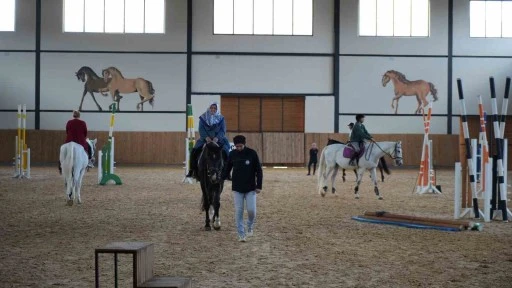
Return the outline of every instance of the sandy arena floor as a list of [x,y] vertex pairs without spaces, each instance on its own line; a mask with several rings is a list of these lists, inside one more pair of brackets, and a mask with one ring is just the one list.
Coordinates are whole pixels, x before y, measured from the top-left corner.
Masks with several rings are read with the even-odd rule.
[[[155,243],[155,274],[188,276],[192,278],[194,287],[512,287],[512,223],[496,222],[484,225],[484,232],[447,232],[412,229],[356,222],[349,218],[367,211],[384,210],[397,213],[450,218],[453,214],[453,170],[438,171],[437,178],[443,189],[444,196],[411,194],[416,178],[416,170],[395,170],[380,187],[385,200],[377,201],[367,174],[362,185],[361,199],[354,200],[352,183],[343,184],[338,177],[338,195],[321,198],[316,190],[316,177],[306,177],[305,169],[264,169],[264,190],[258,197],[258,211],[255,236],[245,243],[237,242],[234,227],[231,183],[227,182],[221,201],[222,231],[203,232],[204,215],[200,210],[200,185],[181,184],[183,170],[175,168],[118,168],[117,173],[124,181],[122,186],[99,187],[96,183],[96,169],[89,172],[84,179],[82,205],[66,206],[63,183],[55,167],[33,167],[32,179],[20,181],[11,179],[11,167],[0,167],[0,287],[94,287],[94,249],[113,241],[143,241]],[[113,287],[113,256],[101,256],[101,287]],[[131,271],[128,258],[120,256],[120,287],[131,287]]]

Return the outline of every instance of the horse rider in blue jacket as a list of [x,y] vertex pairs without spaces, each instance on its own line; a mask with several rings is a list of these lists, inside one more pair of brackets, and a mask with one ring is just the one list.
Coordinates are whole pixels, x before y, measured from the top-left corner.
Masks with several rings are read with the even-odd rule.
[[190,156],[190,169],[186,177],[192,177],[194,172],[197,171],[198,161],[198,157],[202,150],[203,145],[210,142],[215,142],[222,147],[225,153],[225,158],[229,153],[230,146],[229,141],[226,137],[226,129],[225,118],[220,114],[220,110],[217,102],[212,102],[209,106],[205,113],[202,114],[199,118],[199,130],[200,138],[196,142]]

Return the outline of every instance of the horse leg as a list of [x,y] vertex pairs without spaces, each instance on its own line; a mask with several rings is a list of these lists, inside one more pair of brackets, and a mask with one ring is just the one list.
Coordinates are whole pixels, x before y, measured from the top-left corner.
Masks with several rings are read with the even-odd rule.
[[417,108],[415,112],[415,114],[419,114],[421,112],[422,108],[422,102],[419,95],[416,95],[416,99],[418,104]]
[[84,86],[84,89],[82,97],[78,110],[81,111],[82,111],[82,107],[85,95],[87,94],[87,90]]
[[320,193],[322,197],[325,197],[325,195],[327,191],[328,186],[326,185],[326,181],[330,174],[332,170],[332,167],[326,167],[326,172],[325,170],[324,175],[319,175],[322,186]]
[[93,100],[97,106],[97,108],[100,110],[98,111],[102,111],[102,108],[101,107],[96,100],[93,92],[91,91],[89,91],[90,94]]
[[83,170],[80,173],[80,175],[76,184],[76,188],[77,204],[81,204],[82,203],[81,198],[81,189],[83,177],[85,173],[85,169],[81,169]]
[[345,176],[346,176],[345,169],[343,169],[342,172],[342,179],[344,183],[346,181]]
[[[397,93],[395,93],[395,97],[392,100],[392,108],[394,108],[395,108],[395,114],[397,114],[397,112],[399,104],[399,99],[403,96]],[[393,104],[394,101],[396,101],[396,106],[394,107]]]
[[355,199],[359,199],[360,198],[359,193],[359,186],[361,182],[363,173],[364,173],[365,168],[358,168],[356,174],[357,172],[356,179],[356,185],[354,191],[355,195]]
[[384,174],[382,166],[379,164],[379,167],[381,175],[381,181],[384,182],[384,178],[385,180],[384,175]]
[[210,220],[209,213],[210,213],[209,209],[205,209],[205,231],[211,231]]
[[148,98],[144,98],[144,100],[143,100],[137,104],[137,110],[140,111],[141,111],[140,108],[141,110],[140,106],[141,108],[143,104],[144,103],[152,99],[153,98],[155,97],[153,96],[152,96]]
[[[144,98],[143,96],[139,94],[141,100],[141,104],[142,103],[144,102],[142,102]],[[142,104],[141,105],[141,110],[139,111],[143,111],[143,104]]]
[[376,175],[376,168],[372,168],[371,170],[372,178],[374,186],[374,191],[379,200],[381,200],[383,199],[379,192]]
[[331,177],[331,184],[332,182],[331,188],[332,194],[336,194],[335,181],[336,176],[338,172],[339,166],[337,165],[336,164],[333,170],[333,173]]
[[214,216],[213,218],[214,222],[213,226],[215,230],[219,230],[221,229],[221,225],[219,212],[220,208],[220,195],[222,190],[221,189],[223,188],[220,188],[215,192],[214,197]]

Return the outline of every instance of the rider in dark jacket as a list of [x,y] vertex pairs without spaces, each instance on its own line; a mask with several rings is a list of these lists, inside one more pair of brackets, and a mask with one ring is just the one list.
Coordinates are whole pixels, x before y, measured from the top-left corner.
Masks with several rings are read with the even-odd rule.
[[363,124],[365,117],[363,114],[357,114],[356,117],[356,122],[351,132],[350,137],[350,141],[356,153],[355,152],[350,161],[350,165],[354,165],[354,160],[359,158],[360,151],[364,146],[365,140],[368,140],[374,142],[374,140],[368,132]]

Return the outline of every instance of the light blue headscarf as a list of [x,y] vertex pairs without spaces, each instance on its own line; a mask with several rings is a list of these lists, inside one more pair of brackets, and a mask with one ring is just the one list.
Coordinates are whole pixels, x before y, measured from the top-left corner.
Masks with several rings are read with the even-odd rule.
[[[220,114],[220,108],[217,102],[212,102],[208,107],[205,113],[204,113],[200,116],[206,123],[209,126],[215,125],[219,123],[223,120],[224,117]],[[217,106],[217,110],[215,114],[211,114],[210,110],[210,106],[212,105],[216,105]]]

